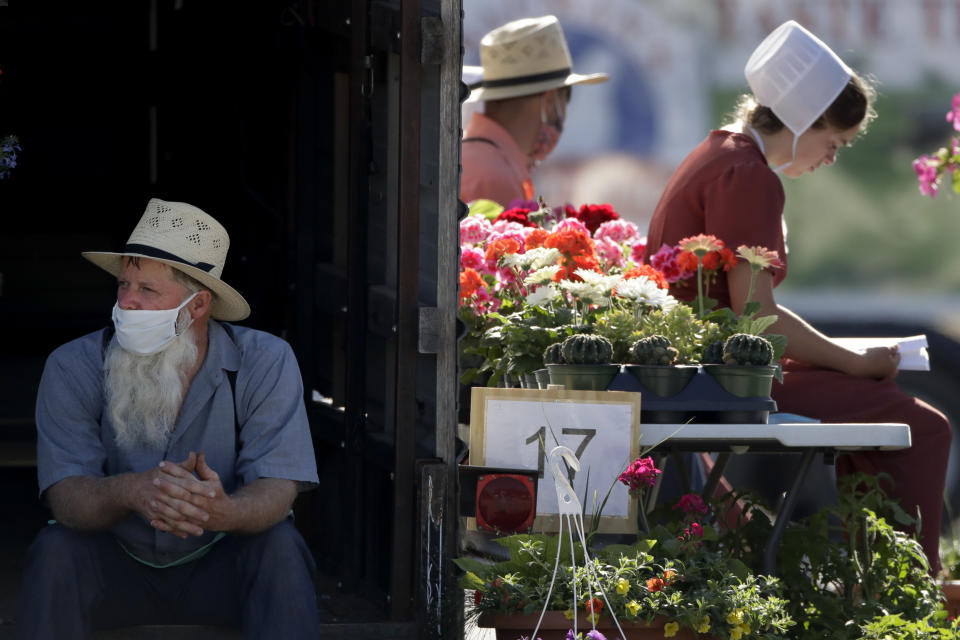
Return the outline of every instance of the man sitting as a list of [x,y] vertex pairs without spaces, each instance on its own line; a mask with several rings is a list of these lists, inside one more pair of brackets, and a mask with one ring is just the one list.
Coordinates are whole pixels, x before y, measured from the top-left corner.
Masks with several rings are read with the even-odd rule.
[[37,408],[39,489],[58,522],[43,529],[29,550],[16,630],[17,639],[88,638],[92,629],[147,624],[216,624],[242,627],[246,638],[315,638],[319,630],[313,558],[289,516],[296,492],[316,486],[317,474],[298,365],[289,344],[267,333],[218,322],[243,320],[250,308],[241,295],[220,279],[230,241],[225,229],[213,217],[188,204],[152,199],[121,253],[85,252],[84,257],[118,277],[117,301],[113,309],[113,326],[62,345],[48,357],[38,392]]

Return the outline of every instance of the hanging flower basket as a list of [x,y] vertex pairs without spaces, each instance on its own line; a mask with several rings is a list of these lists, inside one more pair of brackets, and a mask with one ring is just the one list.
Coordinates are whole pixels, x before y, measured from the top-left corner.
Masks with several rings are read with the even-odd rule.
[[[515,640],[529,636],[536,626],[539,619],[539,613],[526,615],[520,614],[487,613],[479,616],[477,627],[496,629],[496,640]],[[620,624],[626,636],[625,640],[662,640],[665,636],[664,626],[669,622],[666,618],[658,617],[651,623],[641,622],[633,623],[620,619]],[[560,611],[547,611],[536,636],[543,640],[565,640],[574,623]],[[609,616],[600,616],[596,629],[610,640],[621,637],[619,632]],[[697,634],[689,628],[680,628],[671,637],[675,640],[711,640],[717,636],[705,634]],[[585,635],[591,628],[590,622],[581,615],[578,619],[578,630]]]

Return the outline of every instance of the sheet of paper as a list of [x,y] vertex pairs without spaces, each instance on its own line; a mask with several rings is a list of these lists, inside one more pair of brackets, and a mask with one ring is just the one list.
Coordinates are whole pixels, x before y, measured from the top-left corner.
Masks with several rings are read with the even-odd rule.
[[882,346],[898,346],[901,359],[898,369],[903,370],[930,371],[927,336],[921,335],[897,338],[893,337],[884,338],[878,337],[858,337],[832,338],[832,340],[851,350],[863,351],[871,347]]

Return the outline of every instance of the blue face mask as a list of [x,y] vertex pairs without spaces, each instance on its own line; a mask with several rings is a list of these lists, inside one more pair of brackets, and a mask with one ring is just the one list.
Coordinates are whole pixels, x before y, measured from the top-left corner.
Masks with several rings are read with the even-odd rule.
[[139,355],[151,355],[163,351],[192,324],[193,318],[189,313],[184,314],[184,319],[180,320],[181,310],[198,294],[194,293],[176,308],[165,310],[126,310],[119,307],[119,303],[115,303],[112,314],[118,342],[123,349]]

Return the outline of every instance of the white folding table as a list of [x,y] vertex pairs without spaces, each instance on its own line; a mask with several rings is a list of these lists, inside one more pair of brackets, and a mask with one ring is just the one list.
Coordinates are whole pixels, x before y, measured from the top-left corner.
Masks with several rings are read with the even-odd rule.
[[[769,574],[775,573],[777,549],[796,502],[799,491],[805,481],[815,455],[821,452],[829,463],[837,453],[870,450],[899,450],[912,446],[909,425],[897,423],[791,423],[769,424],[667,424],[645,423],[641,425],[640,445],[642,450],[664,455],[676,452],[703,452],[718,453],[717,459],[703,490],[704,497],[712,495],[731,456],[735,454],[766,453],[801,454],[801,461],[797,473],[778,514],[764,554],[764,570]],[[651,505],[656,499],[657,486],[651,494]]]

